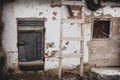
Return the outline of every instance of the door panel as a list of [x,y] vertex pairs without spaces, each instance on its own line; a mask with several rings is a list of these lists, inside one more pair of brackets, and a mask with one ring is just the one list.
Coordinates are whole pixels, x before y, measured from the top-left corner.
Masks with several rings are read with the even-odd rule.
[[19,31],[18,34],[18,49],[19,55],[18,53],[19,57],[18,56],[20,62],[21,61],[29,61],[38,60],[42,59],[42,40],[43,36],[42,35],[42,31],[38,32],[31,31],[29,32],[25,32]]

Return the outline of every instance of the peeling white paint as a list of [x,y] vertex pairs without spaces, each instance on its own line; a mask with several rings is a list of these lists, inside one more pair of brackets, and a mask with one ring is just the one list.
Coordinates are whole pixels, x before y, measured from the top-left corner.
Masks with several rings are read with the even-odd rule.
[[[112,16],[113,17],[120,17],[120,7],[115,7],[113,8],[109,6],[105,6],[105,7],[99,9],[93,12],[94,16],[100,16],[101,14],[108,15],[108,14]],[[91,11],[86,8],[85,14],[87,15],[91,15],[92,11]]]
[[[31,17],[43,18],[43,17],[47,19],[45,23],[46,32],[45,33],[45,53],[47,53],[50,55],[53,50],[55,50],[59,51],[60,34],[61,18],[65,19],[69,16],[67,8],[65,6],[59,7],[55,7],[53,8],[50,6],[51,2],[50,0],[16,0],[15,2],[7,4],[4,5],[3,13],[3,17],[2,19],[4,23],[5,26],[3,36],[3,46],[8,57],[8,66],[11,67],[17,67],[18,65],[18,57],[17,38],[17,22],[16,18],[33,18]],[[88,62],[89,58],[88,44],[86,43],[91,40],[92,23],[83,23],[85,24],[79,23],[63,23],[64,31],[63,30],[64,37],[81,37],[81,30],[80,25],[82,25],[84,34],[84,41],[85,39],[84,46],[84,62]],[[80,51],[80,42],[78,41],[72,41],[67,40],[67,41],[63,41],[63,47],[65,46],[66,48],[67,49],[62,52],[66,54],[73,53],[76,51],[79,53]],[[93,12],[94,14],[94,16],[98,16],[102,14],[103,13],[104,15],[109,14],[113,16],[114,17],[120,17],[120,7],[112,8],[108,6],[101,9],[100,9],[95,12]],[[65,68],[74,68],[78,65],[80,64],[79,58],[63,58],[62,61],[62,67]],[[56,55],[56,56],[50,58],[46,57],[45,60],[45,70],[55,68],[59,67],[58,66],[58,61],[59,59],[57,58],[59,54],[58,52]],[[46,43],[50,43],[53,42],[55,44],[53,48],[46,48]],[[90,10],[86,9],[85,10],[85,14],[87,15],[91,15],[92,12]],[[9,53],[9,51],[15,51],[15,53]],[[56,16],[52,13],[55,12],[58,14]],[[67,45],[64,44],[69,41],[69,44]],[[57,18],[55,19],[57,20],[53,20],[53,17]],[[84,13],[83,11],[82,13]],[[62,17],[61,15],[62,13]],[[109,13],[110,12],[112,13]]]
[[86,7],[85,8],[85,14],[87,15],[89,15],[93,12]]
[[106,7],[102,9],[104,10],[103,13],[105,15],[109,14],[112,15],[114,17],[120,17],[120,7],[116,7],[112,8],[110,6],[106,6]]
[[[59,40],[60,30],[59,32],[60,28],[61,8],[59,7],[51,8],[50,5],[50,1],[48,1],[40,0],[42,1],[34,0],[35,1],[31,0],[32,1],[28,0],[24,1],[25,0],[17,0],[16,2],[7,4],[4,5],[3,16],[3,18],[2,18],[5,25],[3,36],[3,46],[8,57],[8,63],[9,67],[15,67],[11,65],[14,64],[18,65],[18,60],[16,60],[16,56],[18,58],[17,54],[18,56],[17,42],[17,25],[16,21],[17,22],[16,18],[29,18],[33,17],[42,18],[44,17],[48,20],[45,22],[46,32],[45,39],[45,43],[50,42],[54,42],[55,44],[55,48],[53,49],[58,50],[59,50]],[[53,15],[54,17],[53,12],[57,12],[56,18],[57,19],[53,21],[52,19]],[[16,53],[13,53],[16,55],[9,54],[8,51],[17,51]],[[11,58],[14,59],[10,63]],[[39,15],[40,12],[42,12],[42,15]],[[45,52],[47,52],[47,49],[45,49]],[[11,57],[8,56],[10,55]],[[41,4],[42,3],[44,4]]]
[[94,12],[95,17],[96,16],[100,16],[102,14],[103,10],[103,8],[101,8],[97,10]]

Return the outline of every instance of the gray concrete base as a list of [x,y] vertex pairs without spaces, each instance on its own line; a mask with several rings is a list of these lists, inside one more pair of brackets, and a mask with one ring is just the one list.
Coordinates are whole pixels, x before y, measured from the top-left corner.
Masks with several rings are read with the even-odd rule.
[[[92,68],[91,71],[97,74],[97,79],[97,80],[120,80],[120,66],[119,68],[113,67],[109,67],[105,68]],[[92,80],[96,80],[96,79],[92,79]]]
[[114,67],[107,67],[105,68],[92,68],[91,71],[101,75],[119,75],[120,77],[120,66],[119,68],[117,67],[118,68]]

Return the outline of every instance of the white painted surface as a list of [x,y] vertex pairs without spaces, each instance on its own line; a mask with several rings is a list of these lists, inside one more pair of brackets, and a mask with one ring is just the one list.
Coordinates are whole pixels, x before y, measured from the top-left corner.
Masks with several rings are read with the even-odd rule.
[[[13,3],[5,4],[3,12],[3,21],[5,25],[3,36],[3,46],[8,57],[8,63],[9,67],[16,67],[11,64],[16,64],[17,66],[18,62],[18,59],[16,61],[16,58],[18,58],[18,53],[17,44],[17,25],[16,21],[17,22],[16,18],[29,18],[33,17],[42,18],[44,17],[48,20],[45,22],[46,32],[45,39],[45,43],[50,42],[54,42],[55,44],[54,50],[59,50],[59,39],[60,31],[59,33],[60,25],[60,19],[61,11],[60,7],[51,8],[50,5],[50,1],[48,0],[49,1],[40,0],[42,1],[38,0],[17,0],[17,1]],[[10,54],[9,55],[9,50],[10,51],[16,52],[12,54]],[[58,14],[55,16],[53,15],[53,12],[55,12]],[[56,20],[53,20],[52,17],[57,17],[56,18]],[[49,50],[45,49],[46,52]],[[10,55],[10,57],[8,56]],[[40,14],[41,13],[43,14]]]
[[[50,0],[17,0],[13,3],[6,4],[4,5],[3,14],[3,21],[5,26],[3,36],[3,46],[7,55],[8,59],[8,67],[13,67],[13,68],[18,66],[18,57],[17,38],[17,23],[16,18],[29,18],[34,17],[41,18],[45,17],[46,19],[45,25],[46,29],[45,36],[45,53],[47,53],[50,55],[53,50],[55,50],[59,51],[60,32],[61,14],[61,9],[62,9],[62,14],[63,14],[62,18],[67,19],[68,15],[68,12],[66,7],[64,6],[61,8],[62,7],[55,7],[53,8],[50,6],[51,2]],[[64,23],[63,25],[64,29],[63,34],[64,32],[64,36],[69,37],[80,37],[80,25],[79,28],[77,23]],[[91,23],[84,23],[86,24],[82,25],[84,28],[84,40],[85,38],[84,47],[84,61],[87,62],[88,62],[89,58],[87,57],[89,57],[88,52],[89,54],[88,48],[87,41],[90,41],[91,35]],[[80,52],[80,42],[76,41],[68,41],[70,42],[69,45],[65,45],[66,41],[63,42],[63,47],[65,46],[66,48],[67,49],[62,52],[65,53],[72,53],[76,51]],[[55,56],[48,58],[50,57],[46,57],[45,60],[45,70],[50,69],[58,67],[58,58],[57,58],[59,53],[58,52]],[[80,62],[78,58],[66,58],[62,60],[63,68],[75,68],[78,64],[79,66]],[[116,8],[105,7],[104,9],[101,9],[97,11],[99,14],[94,13],[95,16],[97,16],[101,14],[101,13],[106,14],[107,14],[112,11],[112,13],[109,13],[115,17],[120,17],[119,11],[120,13],[120,8],[116,7]],[[52,43],[50,42],[54,42],[54,47],[50,48],[46,48],[46,43]],[[90,15],[92,13],[90,10],[86,9],[85,10],[86,15]],[[55,12],[57,13],[56,16],[52,13]],[[53,17],[57,18],[55,19],[57,20],[53,20]],[[115,10],[117,11],[114,11]]]
[[[93,16],[98,16],[102,14],[107,15],[109,14],[110,15],[113,17],[120,17],[120,8],[118,7],[114,7],[106,6],[103,8],[101,8],[97,10],[94,12],[90,11],[92,10],[88,10],[87,7],[85,13],[87,15],[89,15],[93,13],[95,15]],[[102,18],[102,17],[101,16],[101,18]]]

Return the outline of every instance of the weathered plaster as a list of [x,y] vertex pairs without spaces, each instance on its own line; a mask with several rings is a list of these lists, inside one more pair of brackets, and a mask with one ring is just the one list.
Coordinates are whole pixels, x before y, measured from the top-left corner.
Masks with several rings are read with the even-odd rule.
[[[50,5],[50,1],[46,1],[40,0],[42,1],[35,0],[37,1],[30,0],[32,1],[26,0],[27,1],[19,0],[15,1],[17,2],[9,3],[4,5],[3,16],[3,21],[5,25],[3,36],[3,45],[5,46],[3,46],[8,57],[8,64],[10,67],[14,67],[13,64],[16,64],[17,67],[18,61],[18,57],[17,40],[17,25],[16,21],[17,22],[16,18],[30,18],[32,17],[43,18],[43,17],[47,19],[47,21],[45,23],[46,30],[45,35],[46,33],[45,38],[45,43],[46,43],[50,42],[49,43],[53,42],[55,43],[53,51],[54,50],[59,50],[59,38],[60,32],[59,34],[60,20],[61,11],[60,7],[51,8]],[[57,17],[57,19],[53,21],[52,19],[53,14],[53,12],[59,13],[56,15],[56,19]],[[45,49],[46,54],[48,50],[49,49]],[[8,53],[12,51],[14,53]],[[41,15],[39,14],[42,13]]]
[[[58,63],[58,57],[57,59],[59,52],[59,47],[60,35],[61,11],[61,7],[54,7],[54,8],[50,6],[51,4],[51,2],[49,1],[40,0],[42,1],[35,0],[37,1],[30,0],[32,1],[26,0],[27,1],[21,0],[16,0],[15,2],[6,4],[4,5],[3,16],[3,21],[5,25],[5,27],[3,35],[3,46],[7,55],[8,59],[8,66],[13,68],[18,66],[18,57],[17,40],[17,23],[16,18],[27,18],[31,17],[44,18],[42,17],[46,18],[45,26],[46,30],[45,35],[45,69],[55,68]],[[65,36],[72,37],[80,37],[80,29],[77,24],[73,24],[72,23],[68,24],[65,24],[64,26],[64,30]],[[66,66],[65,68],[71,68],[76,66],[74,65],[79,65],[79,57],[78,59],[74,59],[70,58],[72,59],[63,59],[63,67]],[[70,45],[74,46],[72,47],[68,45],[66,48],[67,50],[65,51],[69,53],[79,51],[79,42],[73,42],[75,41],[71,42],[70,41]],[[48,43],[54,43],[54,46],[50,47],[47,46]],[[53,20],[53,17],[57,18]],[[66,11],[67,10],[63,11],[66,12]],[[68,33],[69,30],[69,35]],[[52,63],[50,62],[53,61]],[[46,55],[47,53],[47,57]]]
[[[15,2],[9,3],[4,5],[3,16],[2,20],[3,20],[5,26],[3,36],[3,46],[7,55],[8,59],[8,66],[11,67],[16,68],[18,65],[18,57],[17,38],[17,22],[16,18],[29,18],[33,17],[42,18],[44,17],[46,19],[45,24],[46,31],[45,34],[45,69],[57,68],[58,66],[59,46],[60,38],[60,34],[61,18],[66,19],[68,19],[69,14],[67,8],[64,6],[60,7],[62,6],[60,4],[54,5],[52,4],[51,6],[51,1],[49,0],[16,0]],[[83,21],[85,16],[85,18],[86,22],[84,23],[78,22],[80,23],[69,22],[71,23],[63,23],[64,31],[63,30],[64,37],[81,37],[81,27],[80,29],[81,25],[84,33],[84,41],[85,39],[84,46],[84,62],[88,62],[89,60],[90,50],[87,48],[89,47],[88,42],[89,41],[93,38],[91,38],[92,32],[92,18],[119,18],[120,16],[120,8],[118,7],[110,8],[112,7],[107,6],[105,7],[100,9],[95,12],[93,12],[89,10],[86,8],[82,7],[82,18],[81,18]],[[67,54],[72,53],[79,53],[80,51],[80,43],[79,41],[75,41],[65,40],[67,41],[63,41],[63,53]],[[63,58],[62,60],[62,64],[63,68],[73,68],[80,64],[79,58]],[[84,17],[83,13],[85,13],[85,15]],[[95,47],[96,51],[100,48],[96,49]],[[103,44],[105,43],[104,41]],[[116,32],[115,34],[117,34]],[[67,42],[67,46],[66,44]],[[110,12],[112,13],[109,13]]]

